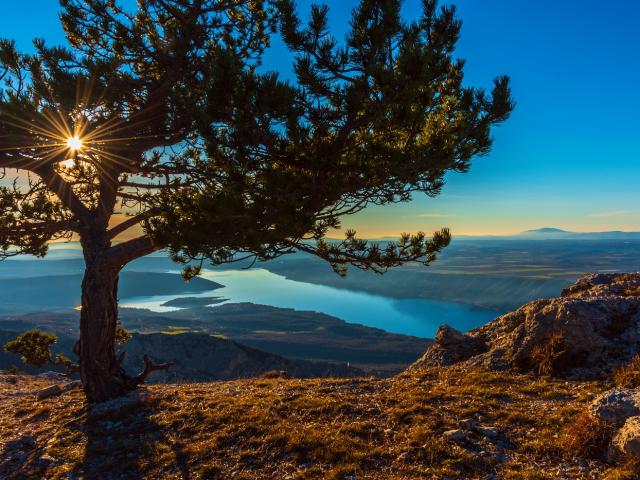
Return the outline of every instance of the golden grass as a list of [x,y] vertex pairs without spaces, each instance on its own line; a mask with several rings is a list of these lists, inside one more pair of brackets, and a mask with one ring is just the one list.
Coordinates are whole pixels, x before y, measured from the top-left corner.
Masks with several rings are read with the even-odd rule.
[[616,386],[628,388],[635,388],[640,387],[640,355],[636,355],[629,364],[618,368],[613,373],[613,379]]
[[[181,385],[147,386],[148,393],[119,411],[100,414],[91,413],[78,390],[37,403],[32,395],[12,395],[0,388],[0,450],[6,458],[6,444],[28,432],[37,446],[14,477],[62,479],[72,475],[98,479],[101,472],[112,472],[112,479],[128,474],[135,478],[246,479],[420,479],[463,478],[546,479],[568,462],[561,433],[570,426],[592,396],[605,388],[598,383],[568,382],[453,367],[448,369],[428,369],[388,379],[301,380],[277,378]],[[448,442],[442,433],[457,428],[467,419],[498,429],[498,436],[492,439],[472,430],[462,442]],[[16,392],[34,391],[47,383],[24,376],[14,388]],[[596,467],[573,478],[600,479],[603,472]],[[52,459],[43,467],[42,456]]]

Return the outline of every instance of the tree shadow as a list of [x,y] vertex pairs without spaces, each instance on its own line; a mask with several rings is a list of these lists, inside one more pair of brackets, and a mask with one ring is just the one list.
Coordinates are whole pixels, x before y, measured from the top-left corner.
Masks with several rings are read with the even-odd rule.
[[43,473],[49,464],[49,461],[43,457],[43,450],[37,447],[36,437],[29,434],[25,434],[17,438],[6,442],[0,454],[0,478],[5,479],[20,479],[35,478]]
[[186,456],[181,442],[175,439],[168,430],[157,423],[151,416],[155,412],[152,398],[143,390],[138,390],[124,397],[87,408],[86,421],[81,428],[87,439],[83,460],[74,473],[80,478],[97,479],[119,479],[124,478],[133,480],[150,478],[150,469],[162,459],[163,467],[162,476],[176,476],[184,480],[191,480]]

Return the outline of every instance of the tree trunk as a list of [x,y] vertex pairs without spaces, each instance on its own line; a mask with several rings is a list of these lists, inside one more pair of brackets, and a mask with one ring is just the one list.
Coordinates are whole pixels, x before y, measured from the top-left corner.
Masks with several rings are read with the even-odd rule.
[[117,291],[119,268],[115,268],[99,258],[88,259],[82,284],[82,304],[80,324],[80,341],[79,345],[80,373],[87,399],[91,402],[100,402],[123,395],[135,388],[121,366],[122,357],[117,356],[115,350],[115,335],[118,317]]
[[144,382],[150,373],[157,370],[164,370],[170,367],[172,363],[156,364],[144,355],[144,369],[133,377],[126,374],[122,366],[125,353],[115,354],[115,337],[118,318],[117,287],[122,257],[114,256],[108,241],[100,241],[103,237],[97,235],[98,242],[92,243],[82,240],[86,267],[82,285],[82,296],[80,326],[80,340],[77,345],[76,352],[80,358],[79,366],[81,378],[87,398],[93,404],[121,396],[135,389]]

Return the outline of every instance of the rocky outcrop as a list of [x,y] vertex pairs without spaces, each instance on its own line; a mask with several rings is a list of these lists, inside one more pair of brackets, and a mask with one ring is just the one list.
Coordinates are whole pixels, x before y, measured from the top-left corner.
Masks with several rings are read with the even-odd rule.
[[427,362],[431,365],[446,366],[461,362],[486,351],[487,346],[483,339],[463,334],[455,329],[447,325],[442,325],[438,330],[435,337],[434,343],[422,359],[423,362]]
[[514,370],[574,378],[601,378],[609,374],[612,369],[629,362],[640,351],[640,273],[624,274],[594,274],[585,276],[563,291],[560,297],[536,300],[483,326],[464,335],[448,327],[441,328],[433,344],[414,366],[433,366],[464,362],[469,365],[480,366],[495,370]]

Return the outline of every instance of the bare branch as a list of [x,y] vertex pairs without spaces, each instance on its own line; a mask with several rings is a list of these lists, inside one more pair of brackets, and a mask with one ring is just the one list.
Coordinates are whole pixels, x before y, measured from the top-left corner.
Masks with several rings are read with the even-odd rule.
[[144,383],[149,375],[154,371],[166,370],[174,364],[171,362],[163,363],[159,364],[155,363],[145,354],[143,358],[145,365],[144,370],[130,380],[131,387],[134,388]]

